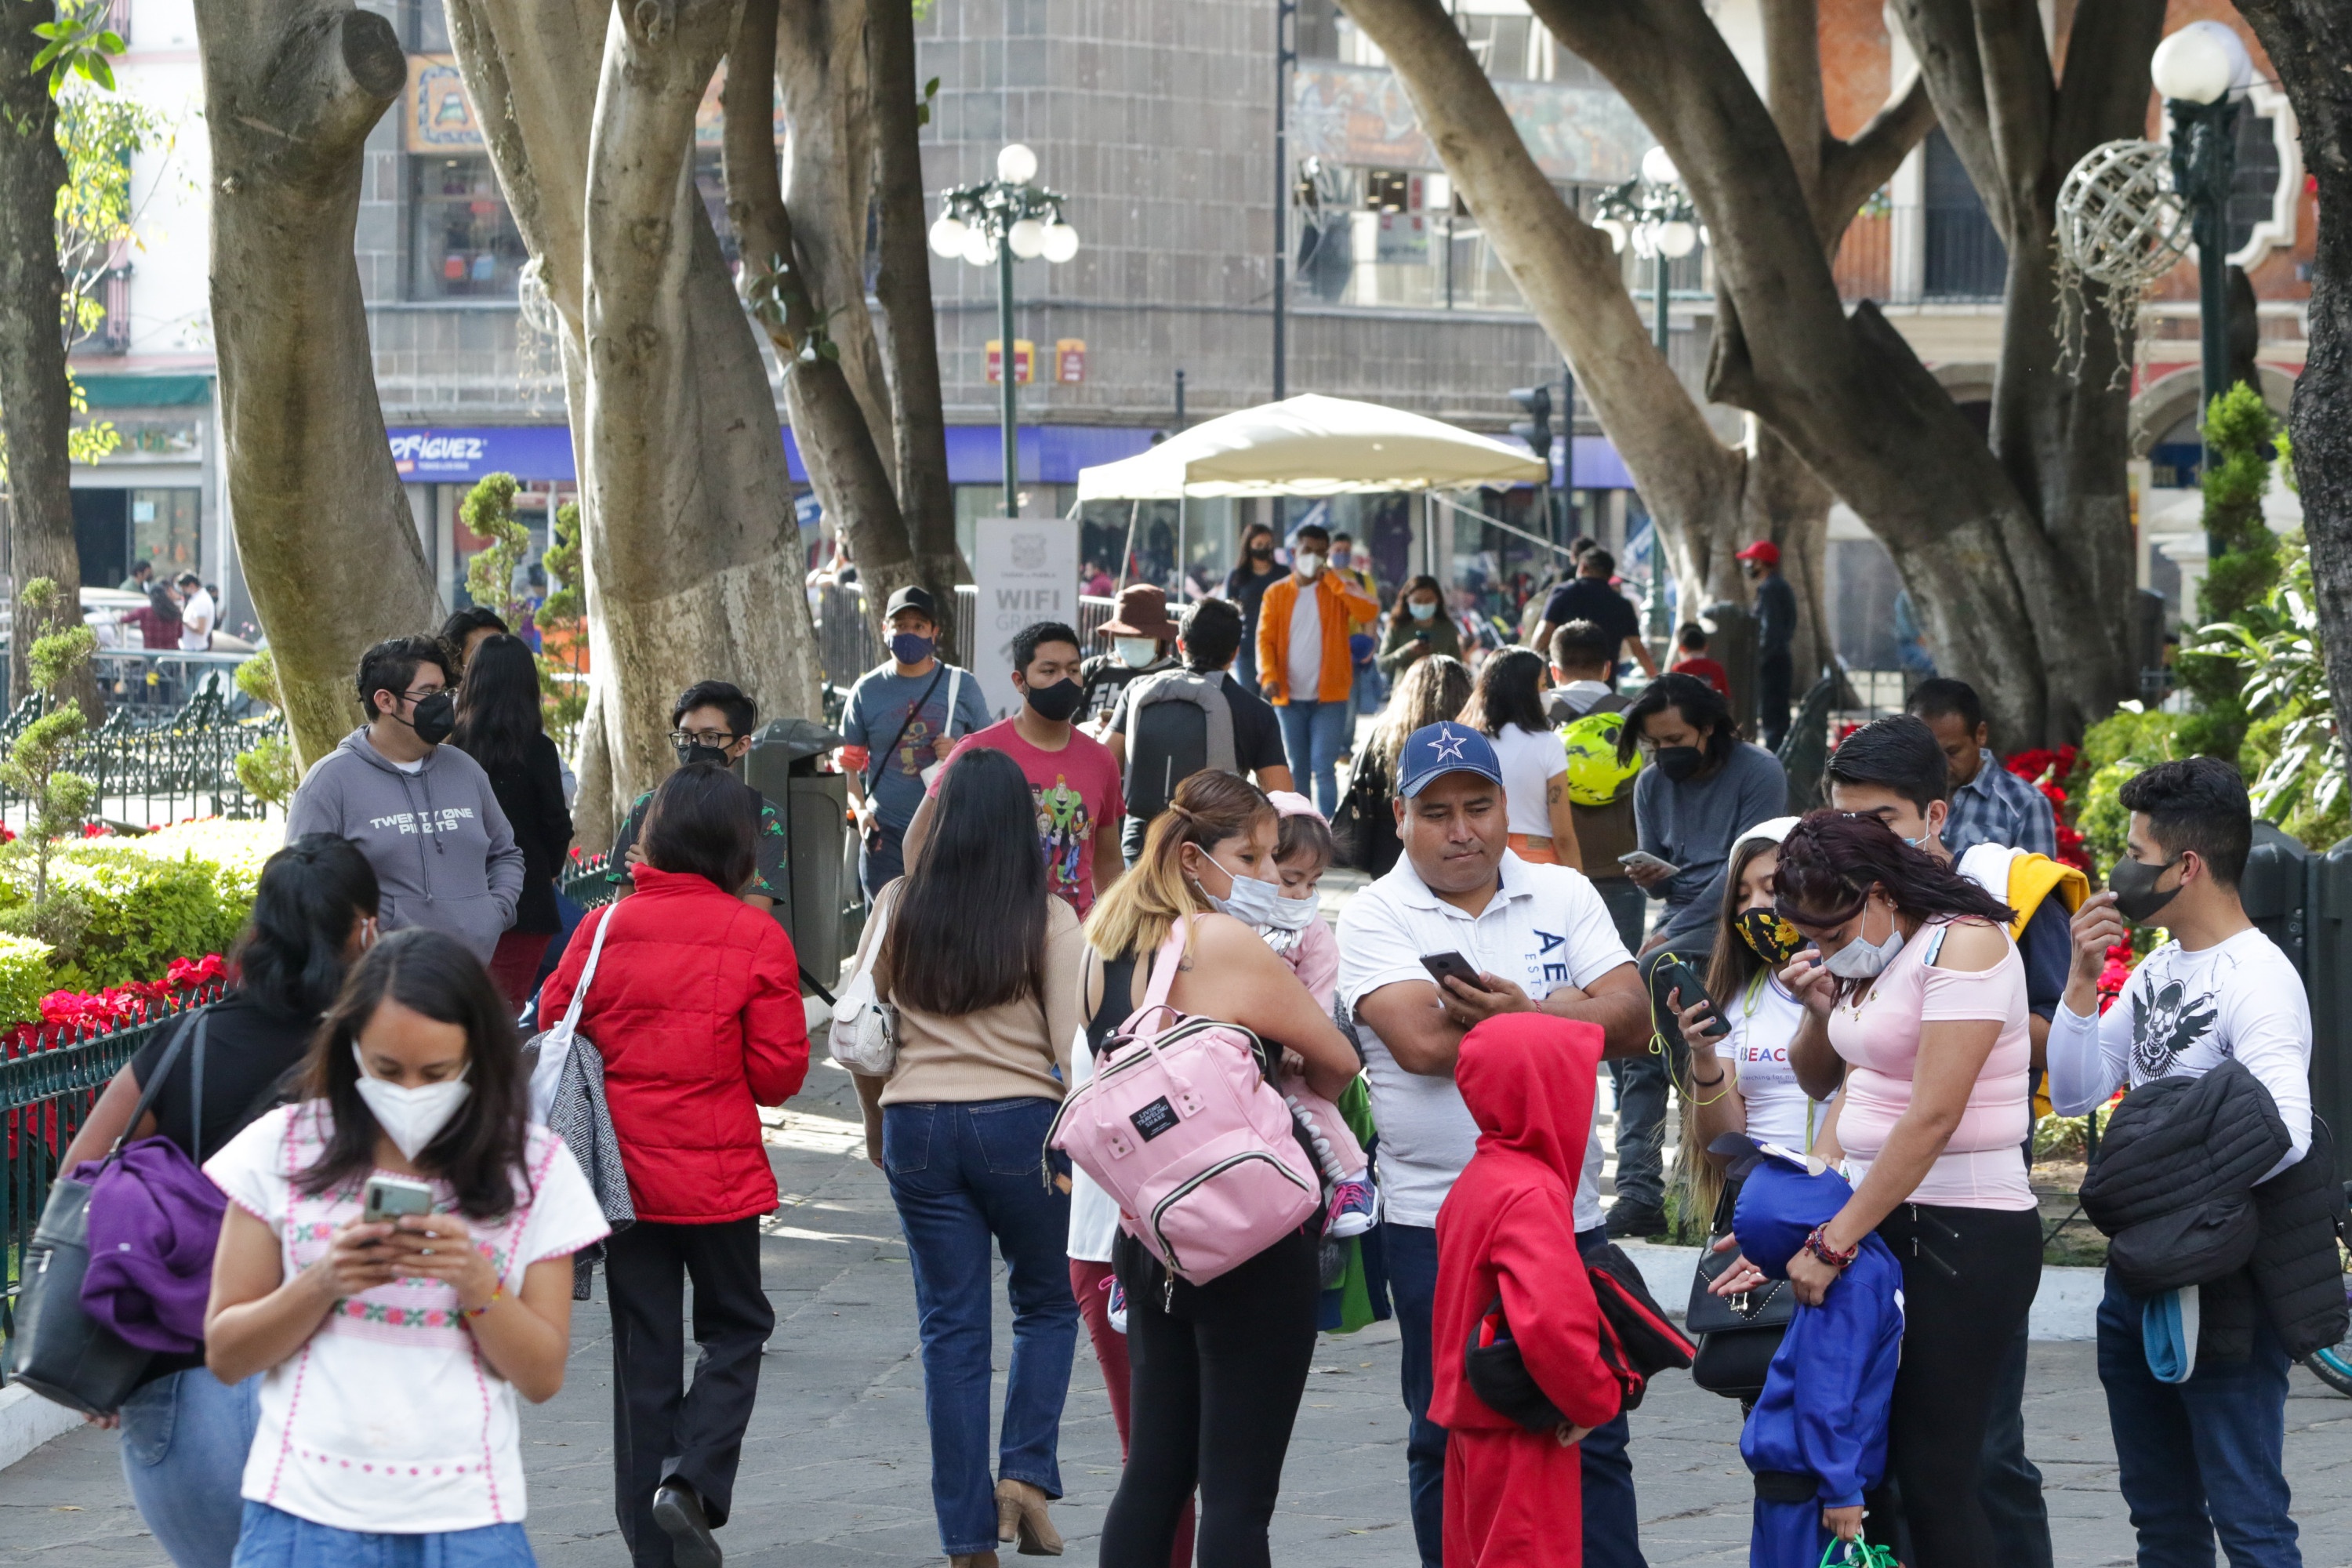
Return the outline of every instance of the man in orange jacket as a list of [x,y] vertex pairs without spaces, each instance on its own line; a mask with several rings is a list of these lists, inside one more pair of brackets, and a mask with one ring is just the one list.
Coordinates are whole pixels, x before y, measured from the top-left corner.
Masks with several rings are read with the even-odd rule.
[[1379,605],[1345,574],[1327,570],[1331,538],[1324,527],[1309,523],[1295,536],[1291,574],[1265,590],[1257,624],[1257,670],[1262,689],[1277,710],[1293,778],[1303,783],[1311,777],[1315,805],[1328,818],[1338,809],[1337,759],[1349,749],[1353,670],[1349,638],[1353,629],[1377,619]]

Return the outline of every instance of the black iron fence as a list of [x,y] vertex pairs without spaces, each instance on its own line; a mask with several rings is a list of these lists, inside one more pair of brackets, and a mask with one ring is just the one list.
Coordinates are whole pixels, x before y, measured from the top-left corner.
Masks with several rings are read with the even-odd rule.
[[108,1082],[160,1032],[173,1026],[187,1011],[217,999],[222,988],[218,983],[143,1005],[138,1016],[105,1028],[73,1026],[41,1026],[0,1062],[0,1135],[5,1138],[5,1157],[0,1157],[0,1255],[5,1258],[6,1289],[0,1302],[0,1339],[13,1336],[15,1305],[21,1284],[20,1265],[65,1154]]
[[[267,805],[248,791],[237,774],[236,759],[268,740],[286,738],[283,715],[239,719],[224,674],[207,674],[184,704],[160,715],[123,706],[110,710],[103,722],[79,741],[63,766],[93,784],[92,818],[143,827],[205,815],[253,819],[266,815]],[[0,753],[4,753],[43,710],[42,699],[35,695],[17,704],[0,723]],[[0,782],[0,820],[20,829],[32,814],[32,802]]]

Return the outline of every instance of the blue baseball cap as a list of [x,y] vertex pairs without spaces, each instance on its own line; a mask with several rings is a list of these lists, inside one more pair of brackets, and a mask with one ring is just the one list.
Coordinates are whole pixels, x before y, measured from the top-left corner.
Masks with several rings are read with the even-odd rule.
[[1413,798],[1436,778],[1454,773],[1471,773],[1500,785],[1503,782],[1498,760],[1490,741],[1477,731],[1456,721],[1443,721],[1419,729],[1408,737],[1400,754],[1398,795],[1403,798]]

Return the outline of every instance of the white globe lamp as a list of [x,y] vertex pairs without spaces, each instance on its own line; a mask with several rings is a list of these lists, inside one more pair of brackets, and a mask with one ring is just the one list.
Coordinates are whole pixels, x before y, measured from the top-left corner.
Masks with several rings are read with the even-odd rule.
[[2248,51],[2234,31],[2222,23],[2209,20],[2190,23],[2166,37],[2158,46],[2150,63],[2153,85],[2165,98],[2211,105],[2231,92],[2242,90],[2252,81],[2252,62]]
[[993,264],[997,257],[996,247],[985,226],[971,226],[964,237],[961,252],[964,260],[972,266],[982,267]]
[[1661,226],[1656,236],[1657,249],[1669,259],[1678,259],[1690,254],[1696,245],[1698,237],[1696,226],[1687,222],[1674,219]]
[[942,214],[929,229],[929,244],[933,252],[943,258],[953,258],[963,254],[969,226],[950,214]]
[[1652,146],[1643,155],[1641,163],[1642,177],[1651,184],[1663,186],[1675,183],[1678,177],[1678,169],[1664,146]]
[[1080,247],[1079,235],[1074,227],[1058,220],[1044,227],[1042,234],[1042,253],[1050,263],[1060,264],[1073,259]]
[[1015,142],[1003,147],[997,155],[996,171],[998,179],[1008,184],[1022,184],[1029,183],[1036,174],[1038,164],[1035,153],[1026,145]]
[[1624,250],[1628,237],[1628,230],[1623,223],[1614,217],[1601,217],[1593,226],[1608,237],[1614,252],[1621,253]]
[[1008,232],[1007,242],[1015,257],[1024,259],[1034,258],[1043,252],[1045,225],[1036,218],[1025,217],[1015,222]]

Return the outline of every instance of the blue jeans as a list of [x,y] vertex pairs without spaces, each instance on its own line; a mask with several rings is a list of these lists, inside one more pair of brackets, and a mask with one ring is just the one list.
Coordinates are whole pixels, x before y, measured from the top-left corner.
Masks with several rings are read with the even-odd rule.
[[[1410,1422],[1407,1448],[1410,1502],[1413,1529],[1423,1568],[1443,1568],[1443,1489],[1446,1433],[1427,1415],[1433,1387],[1433,1326],[1437,1272],[1437,1244],[1435,1228],[1403,1226],[1390,1221],[1382,1226],[1384,1250],[1402,1342],[1401,1380]],[[1638,1511],[1628,1447],[1630,1431],[1622,1413],[1589,1434],[1582,1443],[1582,1552],[1588,1568],[1645,1568],[1638,1540]],[[1589,1253],[1609,1244],[1605,1226],[1579,1234],[1579,1248]]]
[[177,1568],[228,1568],[236,1550],[245,1507],[240,1496],[242,1473],[257,1431],[259,1373],[235,1385],[225,1385],[207,1370],[199,1367],[163,1376],[137,1389],[121,1405],[121,1452],[125,1479],[142,1518]]
[[2288,1388],[2288,1361],[2260,1305],[2255,1306],[2252,1353],[2245,1362],[2200,1362],[2187,1383],[2168,1385],[2157,1380],[2147,1366],[2142,1336],[2140,1300],[2123,1292],[2110,1277],[2097,1319],[2097,1368],[2107,1396],[2122,1492],[2137,1534],[2139,1568],[2211,1568],[2217,1535],[2231,1568],[2299,1568],[2302,1562],[2283,1468],[2284,1413]]
[[886,824],[877,824],[877,831],[872,842],[861,840],[859,865],[860,884],[870,902],[883,887],[902,876],[905,870],[903,854],[904,828],[894,828]]
[[[1069,1288],[1066,1256],[1070,1199],[1044,1178],[1044,1141],[1058,1106],[1052,1100],[1028,1097],[981,1102],[890,1105],[884,1108],[884,1166],[911,1254],[932,1460],[932,1494],[944,1552],[950,1556],[997,1551],[995,1479],[1019,1479],[1059,1498],[1057,1440],[1080,1315]],[[990,1243],[994,1237],[1008,1267],[1013,1340],[994,1476],[989,1463],[992,1311]]]
[[507,1522],[453,1531],[412,1534],[352,1531],[310,1521],[255,1500],[243,1505],[243,1531],[234,1561],[235,1568],[536,1568],[536,1561],[522,1522]]
[[1298,793],[1308,793],[1310,777],[1316,807],[1328,818],[1336,813],[1339,796],[1336,770],[1337,759],[1349,748],[1352,729],[1352,703],[1347,699],[1330,701],[1292,701],[1276,709],[1288,764]]

